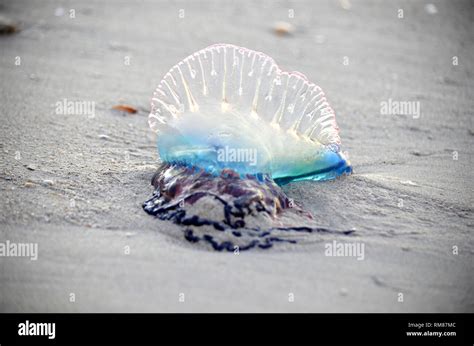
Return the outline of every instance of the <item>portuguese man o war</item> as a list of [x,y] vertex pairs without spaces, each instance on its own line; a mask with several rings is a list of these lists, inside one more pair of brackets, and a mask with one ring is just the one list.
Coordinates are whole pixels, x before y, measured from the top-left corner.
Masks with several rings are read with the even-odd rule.
[[142,205],[146,212],[163,220],[168,220],[182,226],[184,238],[190,242],[207,244],[216,250],[239,251],[255,248],[267,249],[278,243],[297,244],[300,235],[307,233],[333,233],[350,234],[354,231],[334,231],[316,226],[311,216],[286,196],[280,185],[303,180],[323,181],[350,174],[352,170],[350,163],[343,154],[334,112],[328,103],[322,90],[299,72],[284,72],[276,64],[273,59],[262,53],[229,44],[216,44],[195,53],[176,64],[164,77],[153,95],[149,123],[151,129],[157,133],[157,144],[161,165],[151,181],[155,189],[153,196]]

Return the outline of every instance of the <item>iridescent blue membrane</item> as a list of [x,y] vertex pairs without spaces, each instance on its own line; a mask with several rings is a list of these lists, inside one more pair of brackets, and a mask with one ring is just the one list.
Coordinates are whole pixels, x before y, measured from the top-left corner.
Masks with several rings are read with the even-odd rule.
[[185,166],[190,168],[196,167],[216,176],[220,175],[223,170],[230,169],[234,171],[244,178],[250,175],[255,177],[270,176],[279,185],[284,185],[291,182],[307,180],[318,181],[330,180],[352,172],[352,167],[339,150],[339,146],[328,146],[323,148],[318,152],[314,153],[314,157],[302,162],[289,159],[284,162],[275,162],[261,155],[262,150],[255,150],[255,158],[251,154],[243,161],[226,161],[219,160],[219,153],[225,152],[226,148],[242,148],[232,143],[202,143],[199,139],[186,137],[178,135],[172,136],[163,135],[158,137],[158,149],[161,160],[166,163]]
[[273,177],[274,181],[279,185],[284,185],[293,182],[308,180],[316,181],[320,181],[331,180],[336,178],[342,175],[347,175],[352,173],[352,167],[349,162],[345,159],[338,153],[331,153],[333,154],[328,154],[326,158],[327,168],[320,169],[304,174],[296,176],[278,177]]

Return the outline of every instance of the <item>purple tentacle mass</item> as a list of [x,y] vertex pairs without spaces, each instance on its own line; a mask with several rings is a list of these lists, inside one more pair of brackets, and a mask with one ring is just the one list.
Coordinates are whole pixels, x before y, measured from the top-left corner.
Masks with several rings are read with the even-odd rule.
[[144,211],[163,220],[169,220],[181,226],[186,240],[193,243],[205,243],[219,251],[242,251],[254,248],[268,249],[277,243],[294,244],[305,238],[303,234],[314,233],[339,233],[349,235],[354,231],[333,231],[315,226],[310,214],[304,211],[285,195],[281,188],[268,176],[264,175],[257,176],[251,175],[243,177],[231,170],[224,170],[217,177],[201,169],[169,164],[162,164],[151,181],[155,189],[153,196],[143,204]]

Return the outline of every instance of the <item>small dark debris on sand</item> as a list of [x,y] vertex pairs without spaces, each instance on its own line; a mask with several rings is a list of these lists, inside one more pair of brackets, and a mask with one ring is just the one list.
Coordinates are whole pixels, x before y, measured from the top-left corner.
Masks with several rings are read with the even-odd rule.
[[1,15],[0,16],[0,35],[7,35],[15,33],[19,31],[19,27],[18,23],[17,23],[12,20]]
[[126,113],[133,114],[137,113],[138,111],[137,109],[131,106],[122,104],[120,104],[112,107],[112,109],[118,111]]

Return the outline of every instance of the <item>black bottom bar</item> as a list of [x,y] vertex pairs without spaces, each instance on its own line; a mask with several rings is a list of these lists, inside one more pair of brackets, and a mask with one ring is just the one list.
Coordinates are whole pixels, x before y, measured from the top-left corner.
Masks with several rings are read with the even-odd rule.
[[26,345],[103,344],[207,344],[285,344],[289,345],[306,344],[362,344],[386,344],[399,345],[403,344],[430,345],[474,345],[474,321],[473,314],[0,314],[0,346],[24,344]]

